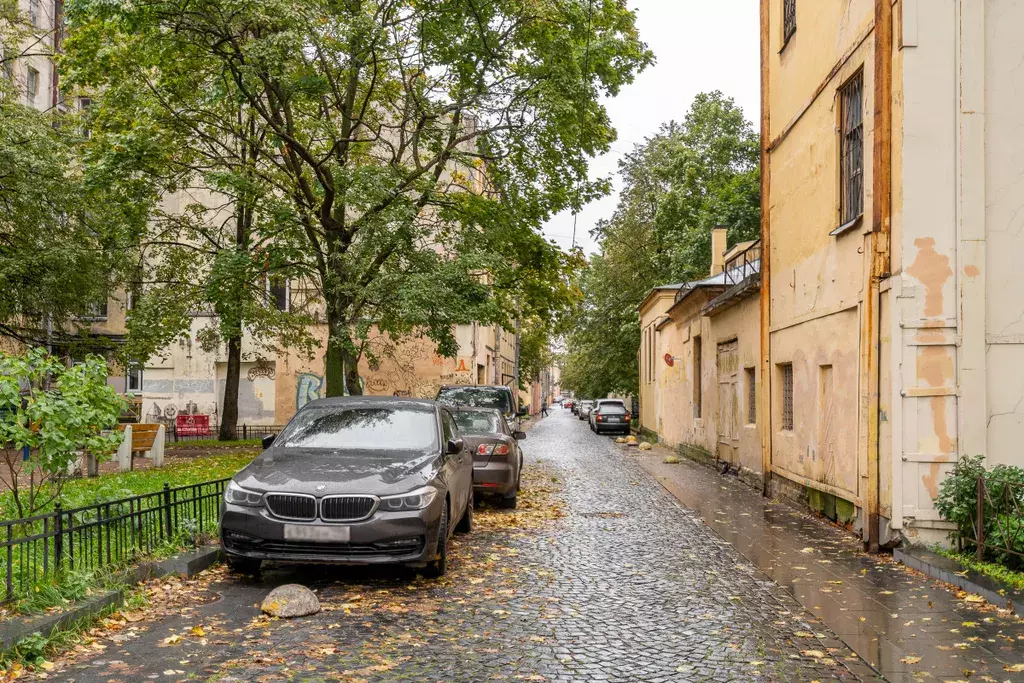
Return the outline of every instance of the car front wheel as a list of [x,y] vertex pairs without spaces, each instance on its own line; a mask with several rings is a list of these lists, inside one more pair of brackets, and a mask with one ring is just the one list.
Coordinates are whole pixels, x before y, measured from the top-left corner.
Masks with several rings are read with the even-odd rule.
[[439,523],[436,559],[428,563],[423,574],[430,578],[438,578],[445,575],[447,567],[448,525],[448,504],[446,500]]
[[463,515],[455,529],[455,533],[465,534],[471,532],[472,530],[474,507],[474,495],[472,490]]
[[257,575],[260,571],[262,561],[255,559],[228,556],[226,561],[229,569],[233,572],[246,575]]

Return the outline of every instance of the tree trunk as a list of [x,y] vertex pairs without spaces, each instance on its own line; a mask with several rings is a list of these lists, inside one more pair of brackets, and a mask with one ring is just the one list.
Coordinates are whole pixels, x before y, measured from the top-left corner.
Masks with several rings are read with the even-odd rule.
[[229,441],[234,439],[236,433],[238,418],[238,402],[241,362],[241,346],[242,342],[241,335],[233,336],[227,340],[228,357],[226,379],[224,389],[224,395],[219,432],[219,440],[224,441]]
[[325,358],[325,397],[335,397],[349,395],[359,395],[363,394],[358,367],[358,356],[352,352],[348,324],[337,321],[336,307],[328,303],[327,310],[329,336]]

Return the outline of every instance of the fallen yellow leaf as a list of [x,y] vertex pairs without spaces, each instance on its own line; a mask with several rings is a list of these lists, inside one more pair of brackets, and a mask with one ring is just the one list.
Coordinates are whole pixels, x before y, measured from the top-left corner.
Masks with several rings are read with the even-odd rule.
[[898,660],[902,663],[909,664],[916,664],[920,662],[922,658],[915,656],[908,656]]

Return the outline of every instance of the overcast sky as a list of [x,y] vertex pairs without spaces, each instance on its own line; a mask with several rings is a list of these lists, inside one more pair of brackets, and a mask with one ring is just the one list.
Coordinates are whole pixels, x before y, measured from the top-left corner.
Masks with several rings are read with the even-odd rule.
[[[628,5],[636,10],[640,37],[654,52],[657,62],[621,91],[618,97],[605,102],[618,135],[610,153],[591,161],[591,176],[597,178],[616,174],[618,159],[635,144],[656,133],[663,122],[683,119],[696,94],[718,89],[733,98],[756,127],[759,116],[759,3],[755,0],[628,0]],[[617,204],[615,192],[603,199],[588,204],[577,218],[576,239],[588,254],[595,252],[598,246],[590,239],[589,231],[599,219],[609,217]],[[547,225],[544,233],[567,250],[572,244],[573,216],[568,212],[555,216]]]

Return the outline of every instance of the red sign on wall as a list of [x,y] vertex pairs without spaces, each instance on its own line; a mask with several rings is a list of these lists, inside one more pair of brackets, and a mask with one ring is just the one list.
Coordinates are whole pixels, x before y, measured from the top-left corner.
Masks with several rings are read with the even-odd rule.
[[178,435],[185,436],[211,436],[210,432],[209,415],[180,415],[176,416],[176,431]]

